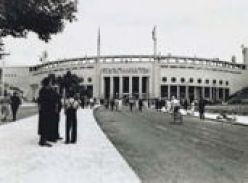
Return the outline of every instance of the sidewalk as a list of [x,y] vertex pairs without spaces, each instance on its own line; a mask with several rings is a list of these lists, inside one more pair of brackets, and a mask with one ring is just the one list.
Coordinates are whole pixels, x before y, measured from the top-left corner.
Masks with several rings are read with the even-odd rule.
[[[65,145],[63,141],[54,144],[52,148],[42,147],[38,146],[37,125],[37,120],[38,116],[30,117],[8,125],[0,126],[0,182],[3,183],[83,183],[140,183],[139,179],[126,162],[106,137],[98,126],[93,117],[93,111],[88,109],[78,111],[78,144],[73,144]],[[64,115],[62,114],[60,127],[61,129],[61,135],[64,136]]]

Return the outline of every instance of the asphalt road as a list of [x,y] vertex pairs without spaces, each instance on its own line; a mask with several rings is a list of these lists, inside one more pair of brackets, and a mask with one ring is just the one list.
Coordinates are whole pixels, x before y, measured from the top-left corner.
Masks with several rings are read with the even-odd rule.
[[112,142],[134,170],[144,183],[229,183],[248,183],[248,127],[220,123],[211,121],[200,121],[199,119],[191,117],[185,117],[183,125],[179,125],[171,124],[171,116],[167,114],[153,111],[137,112],[129,112],[126,108],[120,112],[111,112],[102,107],[95,110],[94,114],[100,126]]

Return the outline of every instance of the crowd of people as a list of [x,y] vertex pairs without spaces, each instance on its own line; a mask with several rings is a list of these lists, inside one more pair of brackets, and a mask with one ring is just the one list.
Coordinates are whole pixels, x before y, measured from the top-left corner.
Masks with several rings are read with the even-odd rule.
[[[1,120],[2,122],[6,122],[10,120],[15,121],[16,121],[16,117],[19,107],[22,104],[21,99],[18,93],[19,92],[13,92],[13,95],[12,95],[6,91],[4,91],[4,95],[3,96],[0,100],[1,112]],[[12,115],[12,120],[11,118],[11,113]]]
[[178,112],[182,114],[183,115],[194,115],[194,114],[198,109],[200,119],[202,120],[205,119],[205,107],[207,103],[207,102],[204,98],[200,96],[198,100],[192,100],[191,103],[188,99],[182,98],[183,99],[178,99],[172,95],[171,99],[153,99],[147,100],[143,99],[132,96],[130,97],[126,97],[120,98],[118,97],[114,98],[106,99],[102,102],[106,109],[110,109],[112,111],[121,111],[123,105],[129,106],[129,110],[132,112],[134,111],[138,111],[142,112],[144,105],[148,108],[153,108],[157,110],[158,111],[172,113]]
[[110,109],[112,111],[122,111],[123,104],[124,105],[129,105],[129,108],[132,113],[135,109],[138,109],[138,111],[142,112],[144,104],[143,101],[145,101],[141,98],[137,99],[133,97],[128,98],[124,97],[125,98],[118,98],[118,97],[116,98],[106,99],[101,102],[105,107],[106,109]]

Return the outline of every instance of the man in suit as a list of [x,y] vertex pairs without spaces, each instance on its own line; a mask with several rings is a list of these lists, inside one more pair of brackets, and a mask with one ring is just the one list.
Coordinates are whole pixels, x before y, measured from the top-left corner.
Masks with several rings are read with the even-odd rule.
[[21,100],[17,93],[18,92],[14,92],[12,97],[10,98],[11,102],[11,107],[13,119],[13,121],[16,121],[16,115],[19,107],[21,103]]
[[200,96],[199,103],[198,102],[199,111],[199,115],[201,120],[204,120],[205,118],[205,114],[204,116],[205,112],[205,108],[206,102],[203,98],[204,97]]

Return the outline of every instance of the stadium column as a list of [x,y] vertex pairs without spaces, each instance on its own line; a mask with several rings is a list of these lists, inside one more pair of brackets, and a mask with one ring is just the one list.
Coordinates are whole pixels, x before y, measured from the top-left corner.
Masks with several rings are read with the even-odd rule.
[[110,98],[111,98],[115,97],[113,95],[113,77],[110,77]]
[[168,85],[168,100],[170,100],[171,96],[171,87],[172,86]]
[[205,87],[202,87],[202,94],[201,94],[204,99],[205,97]]
[[220,88],[216,87],[216,100],[219,100],[219,89]]
[[180,87],[181,86],[177,85],[177,99],[181,98],[180,97]]
[[225,103],[226,99],[226,91],[223,87],[223,100]]
[[119,97],[121,98],[123,95],[123,78],[124,77],[120,76],[119,81]]
[[129,96],[133,97],[132,96],[132,89],[133,91],[132,86],[132,76],[129,76]]
[[143,76],[139,77],[139,98],[142,98],[142,77]]
[[209,96],[211,102],[213,100],[212,91],[212,87],[210,87],[209,90]]
[[194,100],[198,99],[197,98],[197,87],[194,87]]
[[149,87],[148,93],[148,97],[149,99],[153,97],[152,94],[152,86],[153,88],[152,82],[152,78],[150,77],[148,77],[148,89]]
[[189,86],[186,86],[185,89],[185,97],[188,101],[189,97]]
[[101,85],[99,86],[101,86],[100,91],[101,89],[100,96],[100,97],[104,98],[104,90],[105,86],[104,77],[102,77],[100,76],[101,81]]

